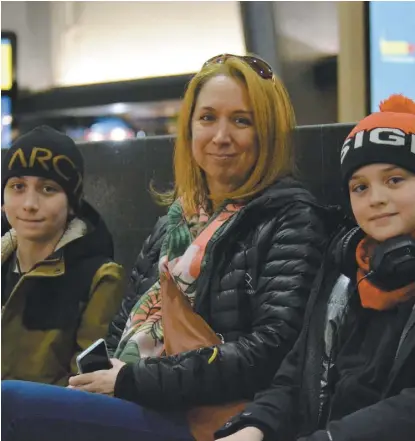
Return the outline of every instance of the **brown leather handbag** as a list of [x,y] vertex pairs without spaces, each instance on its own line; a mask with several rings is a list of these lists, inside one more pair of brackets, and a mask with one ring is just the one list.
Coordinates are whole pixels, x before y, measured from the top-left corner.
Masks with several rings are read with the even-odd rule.
[[[188,300],[171,278],[162,278],[161,285],[162,308],[164,312],[162,318],[165,350],[167,355],[173,355],[191,350],[217,345],[221,343],[220,339],[202,317],[194,312]],[[217,405],[195,407],[187,412],[187,418],[191,433],[197,441],[214,441],[214,433],[232,417],[243,411],[247,403],[242,401]]]

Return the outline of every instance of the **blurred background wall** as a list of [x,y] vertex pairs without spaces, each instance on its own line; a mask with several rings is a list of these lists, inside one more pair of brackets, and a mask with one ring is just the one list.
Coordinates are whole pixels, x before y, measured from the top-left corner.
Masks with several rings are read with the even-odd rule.
[[33,92],[54,86],[52,71],[52,33],[51,2],[43,1],[34,2],[26,1],[17,2],[13,1],[5,1],[1,3],[1,31],[13,31],[17,35],[18,43],[17,58],[16,62],[19,87]]
[[280,57],[281,69],[281,74],[293,100],[295,107],[298,124],[332,123],[337,121],[337,80],[336,71],[339,46],[337,2],[283,2],[274,2],[274,17],[276,25],[276,45]]
[[[355,121],[375,108],[377,96],[390,91],[413,93],[407,76],[415,78],[415,2],[238,2],[234,1],[188,2],[137,2],[1,1],[2,54],[2,95],[2,147],[7,147],[12,137],[44,122],[64,131],[79,141],[117,140],[175,133],[177,115],[186,84],[207,58],[222,53],[243,54],[253,52],[265,58],[285,83],[293,101],[299,125],[318,124]],[[374,93],[374,83],[382,91]],[[384,80],[382,72],[387,72],[389,76]],[[377,70],[370,69],[377,61]],[[3,68],[10,61],[10,69]]]
[[51,2],[52,20],[54,66],[53,77],[55,85],[64,86],[176,75],[196,72],[207,58],[222,51],[241,53],[245,48],[242,29],[237,2],[218,2],[213,5],[209,2],[112,2]]
[[168,2],[78,1],[23,2],[4,1],[1,6],[2,16],[1,29],[16,32],[19,41],[18,56],[18,75],[21,88],[35,91],[61,86],[70,86],[192,73],[198,70],[207,58],[220,52],[243,53],[245,49],[243,32],[238,2]]

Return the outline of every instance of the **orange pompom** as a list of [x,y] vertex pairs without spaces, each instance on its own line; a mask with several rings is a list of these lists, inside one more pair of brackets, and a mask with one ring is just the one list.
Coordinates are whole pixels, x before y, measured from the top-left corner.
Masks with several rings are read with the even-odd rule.
[[379,108],[381,112],[391,112],[400,113],[415,114],[415,102],[409,98],[408,98],[401,94],[394,94],[385,100],[380,103]]

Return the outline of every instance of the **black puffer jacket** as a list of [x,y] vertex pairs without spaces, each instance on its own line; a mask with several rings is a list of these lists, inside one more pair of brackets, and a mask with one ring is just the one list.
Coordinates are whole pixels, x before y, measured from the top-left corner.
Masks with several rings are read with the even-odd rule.
[[[356,279],[351,280],[342,274],[335,262],[334,255],[341,232],[327,249],[324,263],[315,281],[301,334],[294,347],[282,364],[274,379],[270,388],[257,394],[254,402],[249,404],[243,412],[230,420],[216,435],[216,439],[224,438],[248,426],[258,427],[265,434],[264,441],[415,441],[415,308],[410,313],[396,350],[390,371],[386,374],[379,400],[370,405],[363,407],[340,418],[331,417],[339,380],[338,365],[342,351],[356,328],[363,321],[367,326],[368,310],[363,310],[356,288]],[[362,402],[367,401],[367,384],[359,384],[360,391],[345,389],[344,402],[339,404],[345,408],[347,401]],[[383,314],[378,311],[369,311],[372,316]],[[380,334],[389,335],[385,326]],[[374,377],[368,382],[373,387]],[[370,362],[366,362],[364,369],[368,368]],[[372,353],[376,355],[377,347]]]
[[[142,359],[134,365],[127,365],[120,371],[115,388],[115,396],[158,409],[177,409],[203,404],[221,403],[239,399],[251,399],[255,393],[268,385],[284,357],[293,345],[301,329],[303,316],[311,285],[321,261],[322,251],[326,238],[323,220],[327,213],[299,183],[289,177],[277,183],[238,212],[237,216],[227,234],[209,245],[212,257],[206,264],[199,277],[195,309],[224,340],[224,344],[218,346],[219,354],[214,363],[208,364],[214,348],[206,348],[174,356]],[[147,267],[148,271],[140,279],[145,280],[151,272],[151,264],[144,264],[144,260],[140,258],[138,272]],[[143,290],[139,281],[136,288],[140,295]],[[157,236],[150,239],[149,243],[159,243]],[[155,234],[160,234],[161,229],[157,227]]]

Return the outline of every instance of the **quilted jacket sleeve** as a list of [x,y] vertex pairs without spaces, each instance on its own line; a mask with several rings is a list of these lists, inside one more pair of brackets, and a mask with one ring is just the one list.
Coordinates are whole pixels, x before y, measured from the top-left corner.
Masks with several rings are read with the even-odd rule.
[[150,407],[161,409],[174,409],[207,404],[214,404],[243,399],[250,399],[258,391],[268,386],[284,357],[293,346],[301,330],[304,311],[312,284],[321,262],[322,252],[325,242],[324,226],[316,208],[301,202],[292,203],[280,216],[263,223],[254,235],[254,247],[257,253],[257,278],[256,289],[249,294],[249,304],[245,312],[251,316],[252,328],[237,340],[217,346],[217,356],[211,361],[215,348],[210,347],[169,357],[144,359],[133,365],[124,366],[118,376],[115,389],[115,396]]
[[255,400],[248,404],[243,412],[235,416],[222,427],[215,435],[215,439],[220,439],[231,435],[246,427],[255,427],[261,430],[264,434],[264,441],[277,441],[281,440],[292,441],[296,438],[296,426],[295,419],[298,413],[299,397],[299,391],[303,364],[302,361],[305,344],[307,339],[306,333],[302,332],[294,347],[284,360],[281,366],[273,380],[271,387],[256,394]]
[[119,342],[129,315],[131,310],[138,300],[156,281],[158,277],[158,265],[159,255],[167,224],[167,217],[163,216],[157,222],[152,233],[146,240],[138,257],[132,270],[128,285],[120,307],[110,324],[106,341],[110,357],[114,354]]

